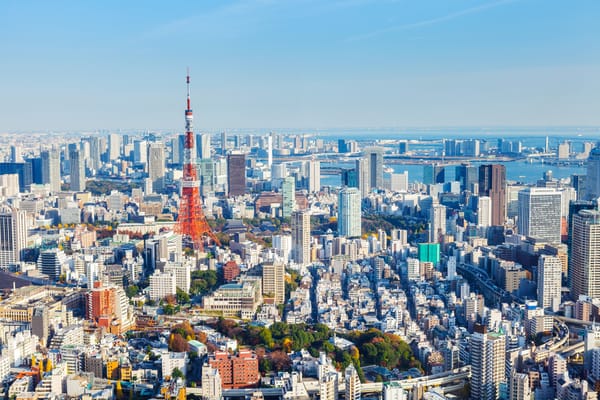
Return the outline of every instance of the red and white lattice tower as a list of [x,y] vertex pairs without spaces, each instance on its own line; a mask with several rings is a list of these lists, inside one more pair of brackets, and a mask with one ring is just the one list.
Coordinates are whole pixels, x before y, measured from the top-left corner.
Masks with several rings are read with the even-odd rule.
[[188,71],[187,80],[187,107],[185,111],[186,129],[184,147],[184,159],[182,185],[179,214],[175,230],[193,243],[194,248],[202,250],[204,245],[204,241],[211,239],[220,246],[219,240],[212,231],[207,221],[202,209],[202,203],[200,195],[200,183],[198,179],[197,169],[194,161],[194,154],[193,113],[191,108],[190,91],[190,77]]

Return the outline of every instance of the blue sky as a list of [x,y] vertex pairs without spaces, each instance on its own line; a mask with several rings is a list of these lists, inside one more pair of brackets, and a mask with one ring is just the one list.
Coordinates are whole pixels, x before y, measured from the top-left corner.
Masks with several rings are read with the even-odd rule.
[[25,1],[0,1],[0,131],[106,129],[183,129],[186,66],[192,70],[192,99],[197,130],[231,128],[278,128],[490,126],[600,126],[600,2],[595,0],[560,1],[556,0],[451,0],[437,1],[369,0],[321,0],[153,1]]

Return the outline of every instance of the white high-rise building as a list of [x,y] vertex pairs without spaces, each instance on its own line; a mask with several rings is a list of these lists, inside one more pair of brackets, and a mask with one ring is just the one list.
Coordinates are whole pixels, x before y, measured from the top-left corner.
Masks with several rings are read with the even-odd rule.
[[319,384],[319,388],[320,400],[338,400],[338,376],[337,372],[329,372],[323,376],[320,380]]
[[173,272],[165,273],[158,271],[160,270],[155,270],[155,272],[150,276],[149,281],[149,294],[151,299],[156,301],[162,299],[168,295],[176,295],[176,291],[177,285],[176,276]]
[[351,363],[345,370],[345,400],[361,400],[361,384],[360,379],[356,370]]
[[600,212],[595,210],[582,210],[573,216],[572,221],[572,239],[569,270],[570,270],[571,292],[572,298],[578,299],[580,295],[584,295],[594,298],[600,297]]
[[196,154],[199,159],[211,159],[211,138],[210,134],[204,133],[202,134],[196,135]]
[[549,188],[530,187],[519,192],[519,203],[518,226],[519,234],[547,241],[551,243],[561,243],[561,223],[562,219],[561,208],[561,193],[555,189]]
[[321,180],[320,165],[320,161],[316,160],[311,160],[307,162],[308,172],[307,170],[308,185],[308,189],[309,193],[319,192],[321,188]]
[[410,281],[419,281],[420,279],[420,264],[419,259],[415,258],[408,258],[407,261],[407,279]]
[[27,216],[25,211],[13,209],[12,211],[0,213],[0,267],[7,267],[9,264],[21,261],[21,251],[27,246]]
[[303,265],[307,265],[311,263],[310,234],[310,215],[308,211],[304,210],[294,211],[291,217],[292,239],[292,258],[294,262]]
[[220,375],[218,369],[210,367],[207,363],[202,368],[202,400],[221,400],[222,396],[222,383]]
[[543,308],[556,312],[559,308],[561,301],[561,295],[562,265],[561,261],[558,257],[546,255],[541,255],[538,260],[538,279],[537,283],[538,297],[538,305]]
[[471,381],[471,400],[496,400],[499,396],[499,390],[500,384],[506,382],[505,369],[505,359],[506,355],[505,342],[505,335],[500,333],[488,333],[485,327],[478,325],[470,337]]
[[509,400],[531,400],[531,387],[529,383],[529,375],[524,373],[517,373],[515,369],[512,370],[509,383]]
[[446,206],[434,202],[430,210],[430,220],[429,241],[432,243],[438,243],[441,236],[446,235]]
[[146,164],[147,163],[148,155],[147,157],[148,151],[148,143],[145,141],[139,140],[135,140],[134,143],[134,162],[137,163],[142,163]]
[[392,173],[390,176],[390,190],[397,192],[404,192],[408,191],[408,171],[404,171],[403,173]]
[[176,281],[176,287],[187,293],[190,289],[191,283],[191,267],[190,263],[178,262],[170,262],[164,267],[165,273],[171,273],[175,275]]
[[267,166],[269,169],[272,168],[273,162],[273,135],[272,133],[267,136]]
[[108,151],[109,159],[112,160],[116,160],[120,158],[121,154],[121,136],[115,133],[111,133],[108,137]]
[[487,196],[479,196],[477,200],[477,206],[478,226],[487,227],[491,226],[492,212],[492,205],[491,198]]
[[290,235],[273,235],[272,239],[272,243],[273,249],[277,252],[278,256],[282,258],[282,259],[286,264],[290,260],[292,244],[292,240]]
[[361,237],[362,233],[361,220],[361,198],[359,190],[356,188],[345,188],[340,190],[338,198],[338,232],[339,236],[354,237]]

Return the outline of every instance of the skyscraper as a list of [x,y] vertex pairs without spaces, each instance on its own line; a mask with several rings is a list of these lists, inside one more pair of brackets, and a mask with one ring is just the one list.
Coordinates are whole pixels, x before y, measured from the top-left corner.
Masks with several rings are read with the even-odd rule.
[[338,232],[339,236],[354,237],[361,237],[361,198],[359,190],[356,188],[345,188],[340,191],[338,197]]
[[364,157],[356,159],[355,164],[356,176],[356,180],[357,186],[360,190],[361,196],[366,197],[369,193],[371,188],[370,185],[370,181],[369,166],[368,159]]
[[498,398],[500,384],[506,382],[505,369],[505,360],[506,356],[505,341],[505,335],[500,333],[488,333],[485,326],[476,325],[474,333],[470,337],[470,347],[471,369],[472,374],[471,381],[471,400],[494,400]]
[[41,164],[42,183],[50,185],[50,190],[53,192],[58,192],[61,190],[60,167],[60,153],[55,147],[50,150],[42,151],[41,154],[42,166]]
[[230,153],[227,157],[227,172],[228,194],[230,196],[240,196],[245,194],[246,178],[245,158],[245,154],[241,153]]
[[227,153],[228,146],[227,139],[227,134],[224,130],[222,133],[221,131],[221,154],[224,155]]
[[481,165],[479,168],[479,195],[483,196],[487,196],[491,198],[492,208],[492,220],[491,222],[493,226],[499,226],[504,225],[506,214],[506,170],[504,165],[496,164],[491,164],[489,165]]
[[115,133],[111,133],[108,137],[108,152],[109,160],[118,160],[121,154],[121,136]]
[[69,153],[70,163],[70,191],[84,191],[86,187],[84,159],[78,149],[71,149]]
[[571,295],[573,299],[578,299],[580,295],[584,295],[595,298],[600,297],[600,212],[596,210],[582,210],[573,216],[573,233],[569,267],[571,284]]
[[27,246],[27,233],[26,212],[14,209],[0,213],[0,267],[7,267],[9,264],[21,261],[21,251]]
[[587,176],[585,180],[586,188],[585,195],[587,200],[597,199],[600,195],[600,147],[597,145],[590,153],[587,162]]
[[537,273],[538,277],[537,282],[538,298],[538,305],[543,308],[553,311],[553,312],[558,311],[561,300],[562,263],[559,257],[547,255],[541,255],[538,260],[538,268]]
[[308,172],[307,170],[308,188],[309,193],[319,192],[321,188],[321,180],[320,165],[320,161],[316,160],[311,160],[307,162]]
[[532,187],[519,191],[519,205],[518,224],[519,234],[547,241],[551,243],[560,243],[561,239],[561,193],[554,189],[546,188]]
[[291,221],[292,235],[292,258],[295,263],[307,265],[311,262],[310,251],[310,215],[308,211],[304,210],[299,210],[292,213]]
[[161,192],[164,188],[165,166],[165,153],[164,144],[161,142],[157,142],[153,143],[149,143],[147,155],[148,155],[148,176],[152,183],[152,188],[153,192]]
[[287,218],[291,217],[291,215],[296,206],[295,195],[295,178],[291,176],[287,176],[283,181],[281,190],[282,196],[282,217]]
[[433,203],[430,212],[430,219],[429,241],[432,243],[439,243],[442,236],[446,234],[446,206],[442,205],[438,203]]
[[369,172],[369,190],[376,188],[383,188],[383,149],[378,147],[369,147],[365,149],[365,156],[367,160],[368,164]]
[[210,134],[204,133],[196,135],[196,148],[197,158],[202,160],[211,158],[211,138]]
[[90,152],[89,163],[88,165],[90,169],[94,171],[94,175],[100,168],[101,164],[101,141],[99,137],[94,136],[89,138],[88,139],[90,148]]

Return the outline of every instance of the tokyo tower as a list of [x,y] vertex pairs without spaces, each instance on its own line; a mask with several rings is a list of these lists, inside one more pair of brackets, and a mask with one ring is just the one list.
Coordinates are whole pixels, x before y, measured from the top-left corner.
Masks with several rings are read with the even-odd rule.
[[190,77],[188,71],[187,78],[187,107],[185,111],[186,130],[184,144],[184,159],[182,185],[182,191],[179,214],[175,230],[193,243],[195,249],[203,250],[204,240],[212,239],[219,246],[220,242],[212,231],[202,210],[202,203],[200,195],[200,184],[198,177],[197,170],[193,160],[194,154],[193,113],[191,108],[190,91]]

